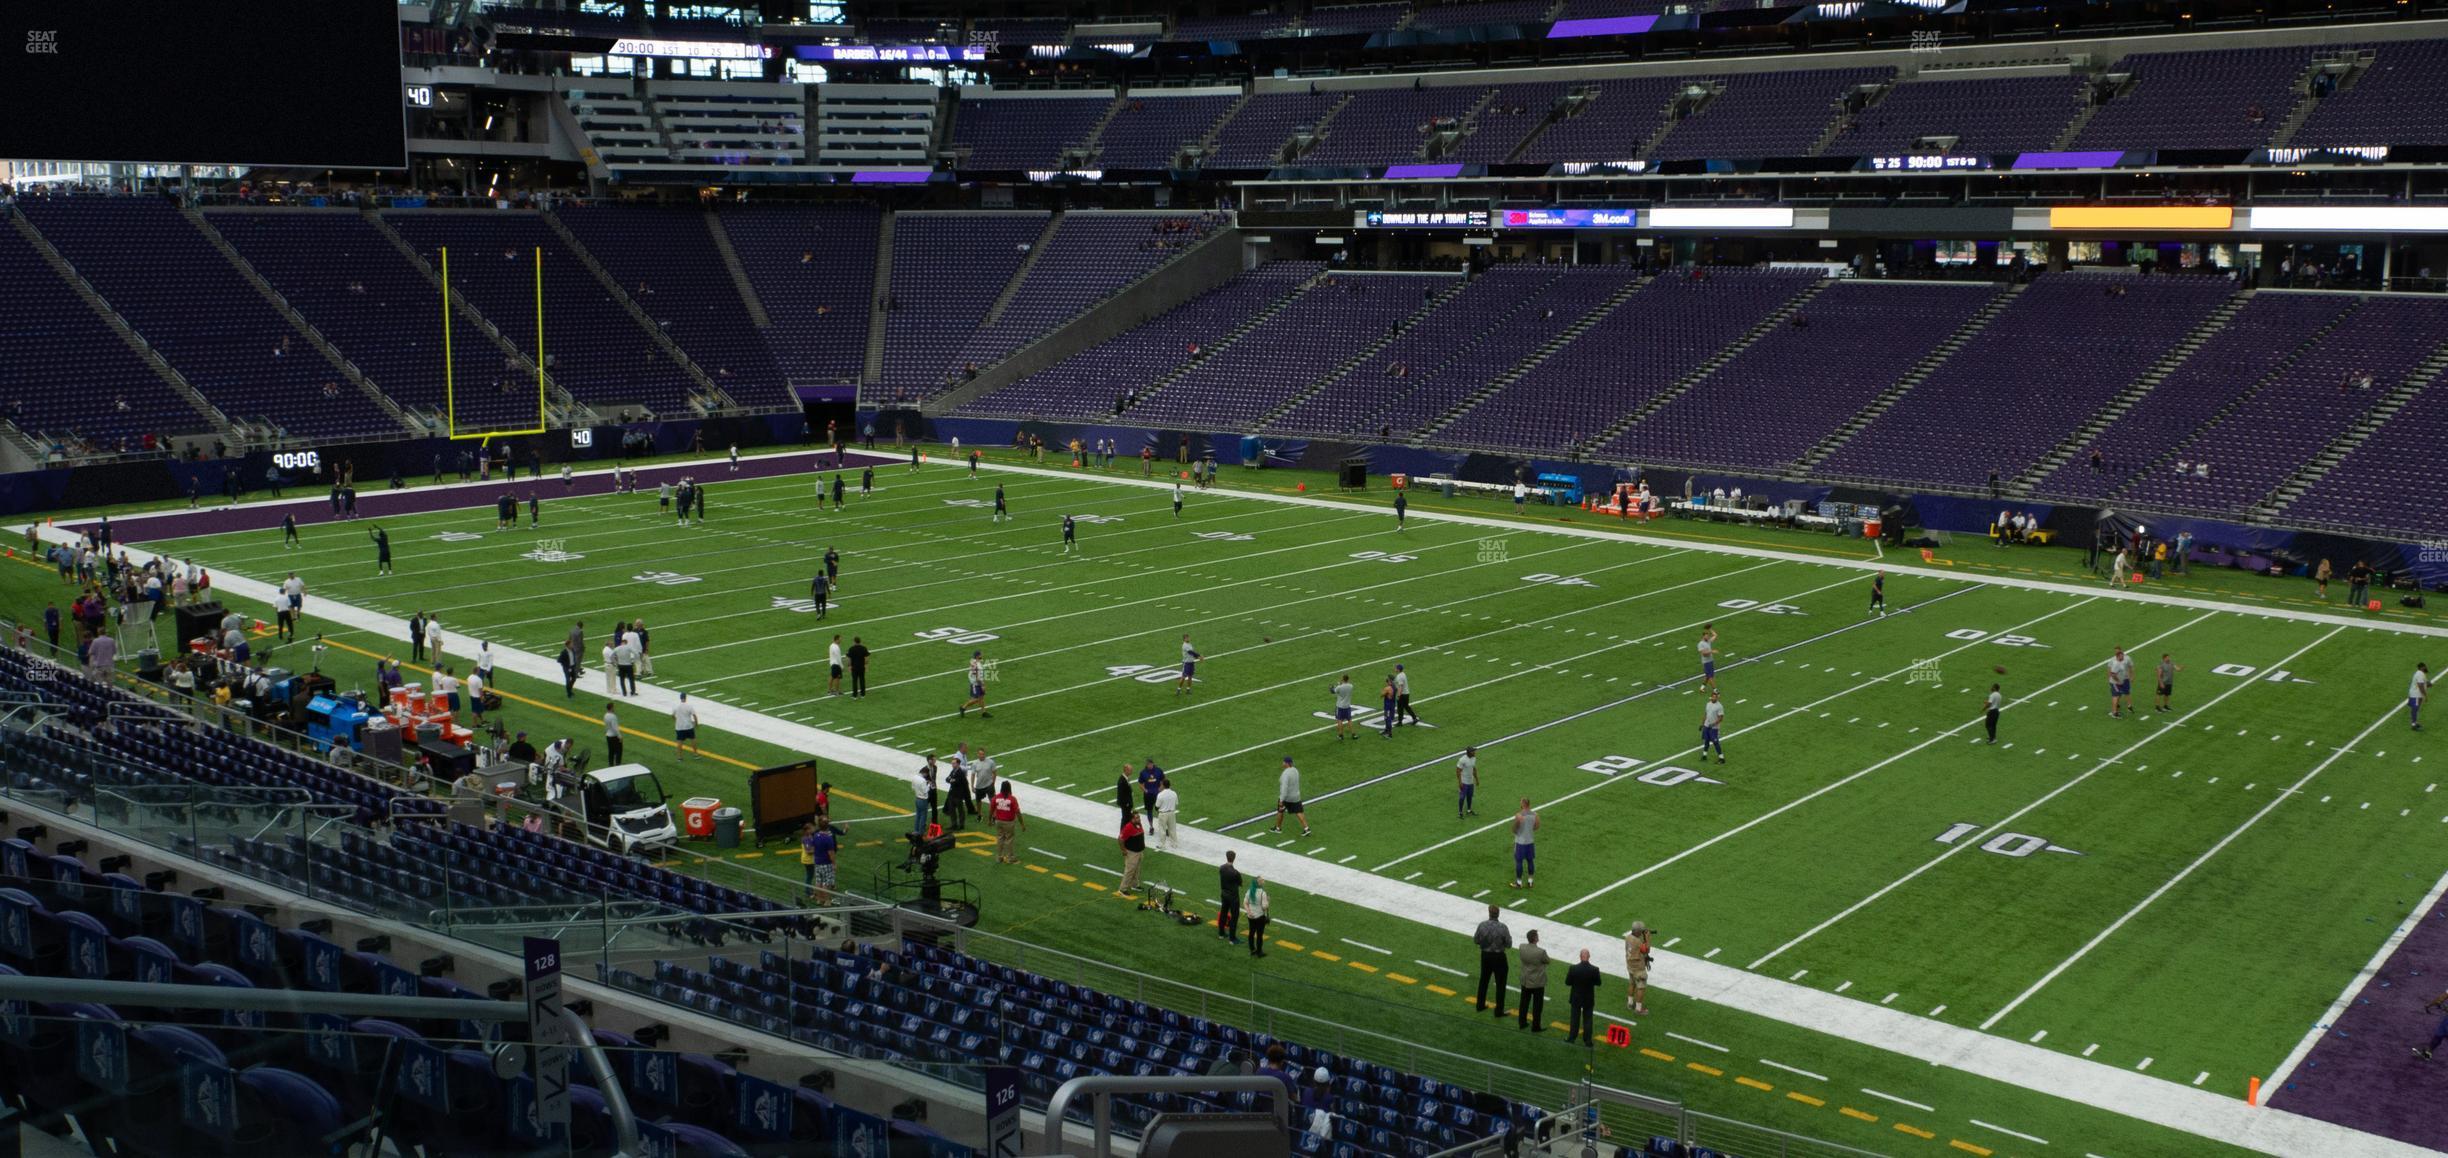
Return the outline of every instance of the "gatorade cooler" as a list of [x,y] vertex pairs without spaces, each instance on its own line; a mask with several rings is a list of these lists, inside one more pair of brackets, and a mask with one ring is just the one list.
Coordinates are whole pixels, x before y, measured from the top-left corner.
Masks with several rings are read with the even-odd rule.
[[1872,518],[1864,521],[1863,526],[1863,534],[1865,538],[1876,539],[1881,537],[1883,529],[1883,519],[1877,518]]
[[421,686],[417,684],[402,684],[391,689],[390,702],[396,714],[406,715],[414,712],[413,703],[421,693]]
[[694,797],[682,801],[684,834],[691,839],[710,839],[714,834],[714,812],[723,805],[719,798],[705,797]]
[[1389,482],[1392,489],[1399,490],[1407,489],[1409,480],[1406,472],[1394,472],[1389,475]]

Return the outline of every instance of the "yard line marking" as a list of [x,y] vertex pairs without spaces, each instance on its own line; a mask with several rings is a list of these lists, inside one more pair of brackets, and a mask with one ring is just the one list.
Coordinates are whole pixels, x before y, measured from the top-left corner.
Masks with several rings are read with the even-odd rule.
[[1825,1076],[1795,1067],[1769,1059],[1759,1059],[1761,1064],[1824,1083],[1829,1080]]
[[1943,1013],[1948,1006],[1942,1003],[1931,1010],[1927,1016],[1934,1018]]
[[1669,1031],[1666,1036],[1686,1043],[1715,1051],[1721,1053],[1731,1053],[1727,1047]]
[[1279,925],[1304,932],[1316,936],[1320,930],[1280,918],[1274,918],[1273,923]]
[[1030,845],[1028,852],[1058,860],[1069,861],[1067,856]]
[[1879,1001],[1881,1005],[1891,1005],[1901,994],[1896,992],[1891,992]]
[[2080,1055],[2086,1058],[2090,1057],[2095,1053],[2099,1047],[2098,1043],[2093,1043],[2085,1047]]
[[[1681,687],[1686,695],[1695,689],[1683,685],[1698,683],[1701,677],[1690,675],[1602,705],[1556,718],[1517,732],[1478,744],[1481,748],[1530,735],[1656,694]],[[1883,682],[1910,669],[1901,667],[1894,672],[1836,692],[1812,704],[1805,705],[1733,731],[1729,735],[1740,736],[1846,695]],[[1374,867],[1371,871],[1380,872],[1404,862],[1476,836],[1504,828],[1510,819],[1491,823],[1404,855]],[[1806,646],[1879,621],[1871,620],[1857,622],[1756,655],[1746,656],[1724,666],[1728,669],[1757,661],[1777,652]],[[1457,750],[1433,760],[1385,774],[1324,794],[1329,797],[1438,764],[1459,754]],[[1568,792],[1541,805],[1542,809],[1549,808],[1596,790],[1619,778],[1606,777],[1590,785]],[[1904,609],[1900,614],[1907,614],[1940,601],[1982,589],[1977,585],[1954,590]],[[1802,598],[1828,590],[1842,584],[1833,584],[1782,597],[1787,600]],[[1551,918],[1600,894],[1594,893],[1547,913]],[[1694,747],[1664,758],[1661,763],[1687,756],[1700,750]],[[1689,629],[1687,625],[1656,634],[1670,634]],[[2038,618],[2044,619],[2069,609],[2058,609]],[[2035,619],[2013,630],[2039,621]]]
[[1664,943],[1660,948],[1671,949],[1683,939],[1679,935]]
[[[2121,751],[2032,801],[1973,837],[1951,846],[1912,870],[1760,957],[1753,968],[1799,945],[1890,894],[1968,848],[1977,847],[1982,840],[2008,829],[2013,823],[2074,788],[2168,732],[2156,730],[2141,737]],[[2189,711],[2178,723],[2211,709],[2253,685],[2257,681],[2240,681]],[[2343,626],[2334,628],[2271,665],[2283,667],[2343,632]],[[2023,999],[2019,998],[1980,1027],[1986,1030]]]
[[1860,1092],[1870,1096],[1919,1110],[1928,1113],[1937,1112],[1931,1106],[1869,1088],[1862,1088]]
[[1833,992],[1842,993],[1850,989],[1854,983],[1848,980],[1837,986]]
[[[1540,732],[1619,707],[1623,704],[1659,693],[1684,684],[1697,682],[1699,676],[1689,676],[1669,684],[1662,684],[1611,702],[1575,712],[1543,722],[1510,734],[1479,742],[1477,746],[1483,748],[1536,734]],[[1475,691],[1524,675],[1603,654],[1616,648],[1608,646],[1513,671],[1509,670],[1505,674],[1423,698],[1418,702],[1429,702]],[[1454,749],[1431,759],[1357,782],[1309,798],[1308,803],[1316,803],[1366,788],[1410,773],[1437,766],[1459,755],[1461,749]],[[1288,742],[1332,728],[1333,723],[1323,723],[1291,734],[1178,766],[1173,770],[1182,771],[1228,760],[1256,751],[1270,750]],[[1288,687],[1299,686],[1317,678],[1330,673],[1300,677],[1225,698],[1230,699]],[[1608,607],[1631,600],[1678,590],[1705,581],[1696,581],[1656,589],[1597,606]],[[1694,620],[1688,623],[1661,630],[1653,634],[1660,637],[1690,631],[1701,625],[1705,620]],[[1802,598],[1832,589],[1841,584],[1831,584],[1826,586],[1781,596],[1780,601]],[[1090,735],[1115,727],[1126,727],[1138,720],[1081,733],[1077,736],[1044,743],[1060,743]],[[1274,815],[1270,812],[1261,817],[1253,817],[1224,826],[1224,832]],[[1491,831],[1505,826],[1509,820],[1492,823],[1477,831]],[[1943,599],[1972,589],[1968,588],[1949,592],[1937,598]],[[1378,866],[1374,871],[1381,871],[1400,861]],[[1579,614],[1591,609],[1577,609],[1563,614]],[[1800,646],[1814,640],[1806,640],[1787,647]],[[1826,634],[1831,635],[1851,628],[1841,628]],[[1379,661],[1361,661],[1360,666]],[[1388,656],[1386,662],[1398,657]],[[1538,622],[1531,620],[1522,625]],[[1857,623],[1849,627],[1863,626]],[[1168,712],[1158,716],[1173,714]],[[1041,744],[1028,747],[1045,746]]]
[[1976,1119],[1969,1119],[1970,1124],[2002,1134],[2041,1145],[2048,1145],[2046,1140],[2032,1135],[1980,1120]]
[[[2239,838],[2330,766],[2344,753],[2340,750],[2323,759],[2284,793],[2276,794],[2270,802],[2164,883],[2145,897],[2079,949],[2045,974],[1981,1025],[1985,1031],[2042,989]],[[2358,744],[2394,718],[2397,708],[2393,706],[2359,733],[2347,747]],[[2283,666],[2303,653],[2299,652],[2272,666]],[[2239,688],[2253,681],[2241,681]],[[2344,628],[2331,630],[2331,636]]]
[[2357,996],[2368,981],[2375,976],[2417,926],[2421,915],[2433,912],[2448,893],[2448,873],[2440,879],[2379,946],[2368,962],[2348,980],[2337,998],[2315,1020],[2311,1028],[2264,1081],[2271,1090],[2281,1089],[2290,1076]]
[[1384,955],[1390,955],[1390,951],[1376,946],[1344,938],[1339,938],[1343,943]]
[[1448,889],[1457,882],[1454,880],[1448,880],[1435,887],[1439,890],[1443,890]]
[[1424,870],[1418,870],[1409,874],[1402,879],[1407,882],[1413,880],[1424,874]]
[[1583,923],[1582,927],[1585,928],[1591,927],[1598,923],[1604,917],[1600,916],[1594,916]]
[[1202,825],[1210,818],[1202,816],[1189,822],[1192,826]]
[[2203,1085],[2207,1080],[2210,1075],[2208,1071],[2201,1071],[2191,1083],[2194,1086],[2198,1087]]
[[1811,971],[1807,969],[1802,969],[1793,974],[1788,981],[1799,981]]
[[2040,1030],[2033,1035],[2029,1040],[2033,1044],[2037,1044],[2047,1037],[2049,1031],[2045,1030]]
[[1492,892],[1492,888],[1484,888],[1473,894],[1472,899],[1477,900],[1483,898]]
[[1414,964],[1430,970],[1441,972],[1458,977],[1469,976],[1464,971],[1427,961],[1415,959]]
[[1114,876],[1118,877],[1122,874],[1117,870],[1112,869],[1102,865],[1090,863],[1083,866],[1093,871],[1099,871]]
[[[1765,812],[1639,870],[1546,914],[1553,917],[1687,858],[1926,749],[1981,721],[1977,718],[1955,725],[1895,754]],[[2007,630],[2018,631],[2055,616],[2087,605],[2087,600],[2056,609]],[[2144,646],[2208,619],[2213,613],[2206,613],[2138,646]],[[2039,690],[2044,691],[2096,673],[2086,668],[2070,674]],[[1939,659],[1981,644],[1976,640],[1940,654]],[[1550,803],[1548,807],[1596,787],[1591,785]],[[2013,700],[2011,707],[2021,707],[2040,692]],[[1892,671],[1886,679],[1910,673],[1910,664]],[[1666,759],[1670,761],[1698,750],[1693,747]],[[1609,777],[1600,784],[1619,778]]]
[[1721,946],[1720,948],[1713,948],[1703,955],[1703,960],[1712,959],[1718,955],[1722,950]]
[[2135,1068],[2139,1071],[2146,1071],[2155,1059],[2150,1057],[2144,1057]]
[[1337,864],[1347,864],[1356,859],[1359,854],[1350,854],[1340,859]]

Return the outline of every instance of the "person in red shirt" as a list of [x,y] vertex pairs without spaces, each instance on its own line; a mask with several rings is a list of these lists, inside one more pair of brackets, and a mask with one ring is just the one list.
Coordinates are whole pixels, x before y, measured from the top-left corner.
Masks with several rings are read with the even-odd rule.
[[1143,468],[1143,476],[1152,477],[1153,446],[1143,446],[1142,450]]
[[1000,784],[989,805],[989,812],[996,830],[997,858],[1001,863],[1016,863],[1014,852],[1016,832],[1026,827],[1020,808],[1008,782]]
[[1125,810],[1118,839],[1124,852],[1124,868],[1117,892],[1123,895],[1133,894],[1138,888],[1141,864],[1145,847],[1145,831],[1135,810]]

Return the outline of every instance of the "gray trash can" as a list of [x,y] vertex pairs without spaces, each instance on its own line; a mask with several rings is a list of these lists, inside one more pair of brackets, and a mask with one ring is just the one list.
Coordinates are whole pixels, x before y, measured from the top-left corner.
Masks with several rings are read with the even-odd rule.
[[718,849],[733,849],[739,846],[741,837],[742,811],[736,807],[726,806],[715,810],[713,815],[715,842]]

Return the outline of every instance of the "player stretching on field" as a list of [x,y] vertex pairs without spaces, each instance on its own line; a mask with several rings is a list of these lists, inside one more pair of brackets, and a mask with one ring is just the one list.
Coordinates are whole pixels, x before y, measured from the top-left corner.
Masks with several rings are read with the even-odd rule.
[[1185,634],[1182,637],[1182,652],[1181,669],[1176,692],[1177,696],[1189,694],[1193,691],[1196,664],[1203,657],[1193,648],[1189,635]]
[[2121,647],[2114,649],[2111,660],[2106,664],[2111,696],[2111,718],[2123,718],[2124,711],[2130,708],[2130,691],[2132,662]]
[[390,542],[386,531],[377,526],[369,528],[369,535],[377,550],[377,559],[378,575],[392,575],[392,560]]
[[1726,762],[1720,738],[1720,730],[1725,712],[1719,693],[1712,689],[1709,699],[1704,707],[1700,750],[1704,758],[1713,750],[1720,765]]
[[1717,634],[1712,623],[1707,623],[1704,627],[1697,645],[1697,649],[1701,664],[1703,685],[1714,692],[1717,686],[1715,679],[1716,645]]
[[979,708],[982,718],[991,719],[991,712],[985,710],[986,699],[985,678],[982,650],[974,651],[968,666],[969,699],[961,706],[960,713],[964,718],[971,707]]

